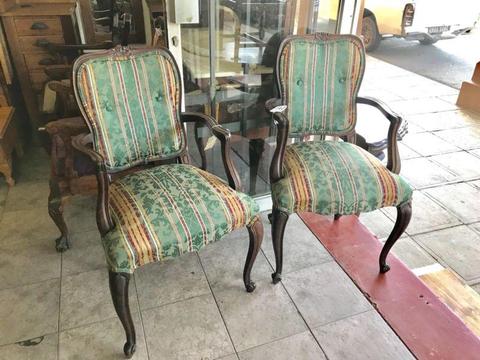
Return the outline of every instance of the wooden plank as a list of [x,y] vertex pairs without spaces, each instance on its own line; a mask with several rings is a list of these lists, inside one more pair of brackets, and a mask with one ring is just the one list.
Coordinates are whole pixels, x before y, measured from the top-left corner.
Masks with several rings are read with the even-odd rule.
[[361,224],[357,216],[343,216],[336,222],[330,217],[307,213],[298,214],[314,234],[365,295],[414,355],[419,359],[449,359],[478,360],[480,352],[480,339],[466,325],[436,294],[399,260],[391,253],[387,260],[392,269],[386,274],[379,274],[378,257],[382,247],[381,242]]
[[461,281],[450,269],[443,269],[443,270],[432,272],[419,276],[429,287],[435,293],[455,312],[476,335],[480,337],[480,295],[469,286]]

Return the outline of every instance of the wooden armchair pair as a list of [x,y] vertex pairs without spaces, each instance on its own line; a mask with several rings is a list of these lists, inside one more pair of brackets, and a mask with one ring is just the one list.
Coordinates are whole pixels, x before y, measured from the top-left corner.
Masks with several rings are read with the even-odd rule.
[[[126,332],[125,355],[130,358],[135,351],[135,331],[128,302],[128,286],[130,277],[135,269],[148,263],[165,260],[189,252],[196,251],[236,229],[247,227],[250,239],[243,276],[246,291],[251,292],[256,288],[249,275],[263,239],[263,227],[258,215],[258,207],[254,200],[242,193],[236,191],[240,185],[237,173],[230,158],[230,133],[209,116],[195,113],[181,113],[181,82],[177,65],[167,49],[132,49],[121,47],[106,52],[85,55],[79,58],[74,65],[74,89],[76,98],[91,133],[74,137],[73,145],[92,159],[97,167],[98,192],[97,221],[109,269],[110,288],[114,306]],[[190,164],[184,124],[193,122],[209,128],[220,141],[228,184],[217,177]]]
[[[365,67],[365,51],[362,41],[354,35],[336,35],[319,33],[312,35],[287,37],[280,46],[276,66],[277,85],[280,98],[267,101],[267,109],[271,111],[277,128],[277,145],[270,168],[270,177],[273,205],[273,211],[270,219],[272,223],[272,236],[276,262],[276,268],[272,276],[274,284],[281,280],[283,256],[283,239],[285,227],[290,213],[310,212],[326,215],[334,215],[334,221],[345,215],[354,215],[390,206],[397,207],[397,220],[381,252],[379,259],[380,272],[385,274],[389,269],[386,259],[391,248],[407,227],[411,217],[412,188],[398,175],[400,171],[400,159],[397,146],[397,137],[402,118],[376,99],[357,97]],[[390,123],[388,134],[388,161],[386,167],[374,156],[356,144],[356,107],[358,103],[373,106],[379,110]],[[306,138],[314,136],[319,139],[308,142],[297,142],[287,145],[289,137]],[[346,141],[325,140],[325,136],[332,136]]]

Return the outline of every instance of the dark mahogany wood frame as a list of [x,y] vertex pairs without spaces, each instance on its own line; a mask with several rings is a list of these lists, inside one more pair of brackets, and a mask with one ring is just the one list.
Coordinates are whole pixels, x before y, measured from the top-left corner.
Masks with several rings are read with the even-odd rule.
[[[299,38],[299,36],[287,36],[281,44],[278,52],[276,64],[276,83],[281,99],[271,99],[266,102],[266,109],[272,113],[274,123],[277,128],[277,144],[270,167],[270,183],[273,184],[284,177],[283,170],[284,156],[289,136],[289,120],[284,114],[286,107],[284,103],[285,95],[282,90],[280,75],[280,59],[283,49],[292,39]],[[372,106],[379,110],[390,123],[387,140],[387,169],[396,174],[400,173],[401,165],[397,141],[399,129],[403,119],[382,102],[372,98],[357,96],[356,103]],[[275,256],[276,266],[275,271],[272,275],[273,283],[278,283],[281,279],[283,259],[283,240],[285,227],[288,220],[289,214],[274,207],[269,217],[272,224],[272,239]],[[380,273],[385,273],[390,269],[386,261],[389,251],[407,227],[411,218],[411,201],[397,207],[397,218],[393,229],[384,245],[379,258]],[[354,41],[362,41],[354,35],[337,35],[318,33],[314,34],[301,36],[303,38],[320,40],[327,40],[345,38],[350,38]],[[341,136],[345,141],[355,144],[357,138],[354,125],[352,130],[323,135]],[[336,221],[343,214],[333,214]],[[361,82],[363,73],[357,81]]]
[[[221,143],[222,157],[229,185],[235,189],[240,189],[241,185],[238,174],[230,157],[230,132],[221,126],[210,116],[200,113],[180,112],[181,106],[181,85],[178,67],[171,53],[165,48],[140,48],[132,49],[128,47],[116,47],[115,49],[83,55],[75,63],[73,69],[73,83],[75,96],[83,116],[90,130],[90,134],[79,135],[73,139],[73,147],[86,154],[93,160],[97,167],[98,196],[97,201],[97,224],[102,237],[116,226],[110,215],[108,204],[109,185],[114,181],[130,173],[154,166],[170,163],[190,164],[190,158],[187,147],[185,128],[181,126],[183,139],[182,148],[179,153],[173,156],[160,156],[146,164],[142,163],[120,171],[111,171],[107,170],[103,157],[91,147],[93,130],[91,124],[80,99],[76,80],[79,67],[88,60],[108,56],[112,58],[138,55],[153,50],[157,51],[171,63],[175,73],[177,89],[180,95],[177,107],[177,119],[182,123],[194,123],[196,127],[205,125]],[[128,287],[131,274],[127,273],[118,273],[109,271],[109,281],[111,294],[114,306],[125,330],[127,340],[124,346],[124,352],[127,358],[131,357],[135,351],[135,330],[130,311],[128,300]],[[250,241],[243,273],[243,279],[247,292],[253,292],[256,284],[251,280],[250,275],[253,264],[260,249],[263,238],[263,225],[258,217],[253,223],[247,226]],[[202,159],[202,168],[206,167],[204,148],[197,142]]]

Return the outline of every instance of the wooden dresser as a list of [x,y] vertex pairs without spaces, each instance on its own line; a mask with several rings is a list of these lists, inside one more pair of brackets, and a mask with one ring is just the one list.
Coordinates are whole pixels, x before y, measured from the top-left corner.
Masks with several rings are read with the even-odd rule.
[[77,39],[76,26],[74,15],[75,4],[66,0],[63,4],[57,0],[41,3],[37,1],[27,4],[18,5],[0,14],[3,24],[12,59],[19,81],[22,93],[30,119],[30,130],[34,132],[38,127],[43,125],[41,114],[42,95],[47,77],[44,71],[45,67],[54,64],[54,57],[38,44],[46,41],[58,43],[75,44]]

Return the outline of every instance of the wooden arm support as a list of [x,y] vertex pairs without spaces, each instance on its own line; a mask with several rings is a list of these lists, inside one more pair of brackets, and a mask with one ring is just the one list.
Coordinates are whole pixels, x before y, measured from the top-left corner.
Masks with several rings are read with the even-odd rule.
[[280,99],[270,99],[265,104],[266,109],[273,115],[273,121],[277,128],[276,145],[270,168],[270,183],[272,184],[283,178],[283,166],[284,156],[288,138],[289,128],[289,122],[284,113],[287,107],[284,105],[280,105]]
[[[402,117],[394,112],[384,103],[376,99],[369,97],[358,97],[356,102],[359,104],[363,104],[375,107],[377,109],[390,121],[387,140],[388,141],[387,154],[387,167],[392,173],[399,174],[401,167],[401,162],[399,153],[398,148],[398,143],[399,129],[402,123]],[[406,127],[404,128],[405,132],[406,132]]]
[[[241,183],[237,171],[231,158],[231,149],[230,141],[231,135],[230,131],[217,123],[213,117],[201,113],[185,112],[181,114],[181,120],[183,123],[194,122],[196,127],[198,124],[203,125],[208,127],[212,133],[221,143],[222,158],[223,162],[229,185],[234,189],[239,190],[241,189]],[[206,167],[205,159],[206,159],[204,150],[201,143],[197,141],[197,145],[199,146],[199,150],[202,157],[202,168]]]
[[88,145],[93,143],[92,133],[87,134],[82,134],[72,138],[72,145],[74,148],[90,157],[93,162],[97,165],[97,181],[98,185],[97,208],[97,225],[102,236],[109,232],[114,227],[114,223],[110,215],[108,203],[109,191],[109,182],[110,184],[109,176],[106,170],[104,158],[91,147]]

